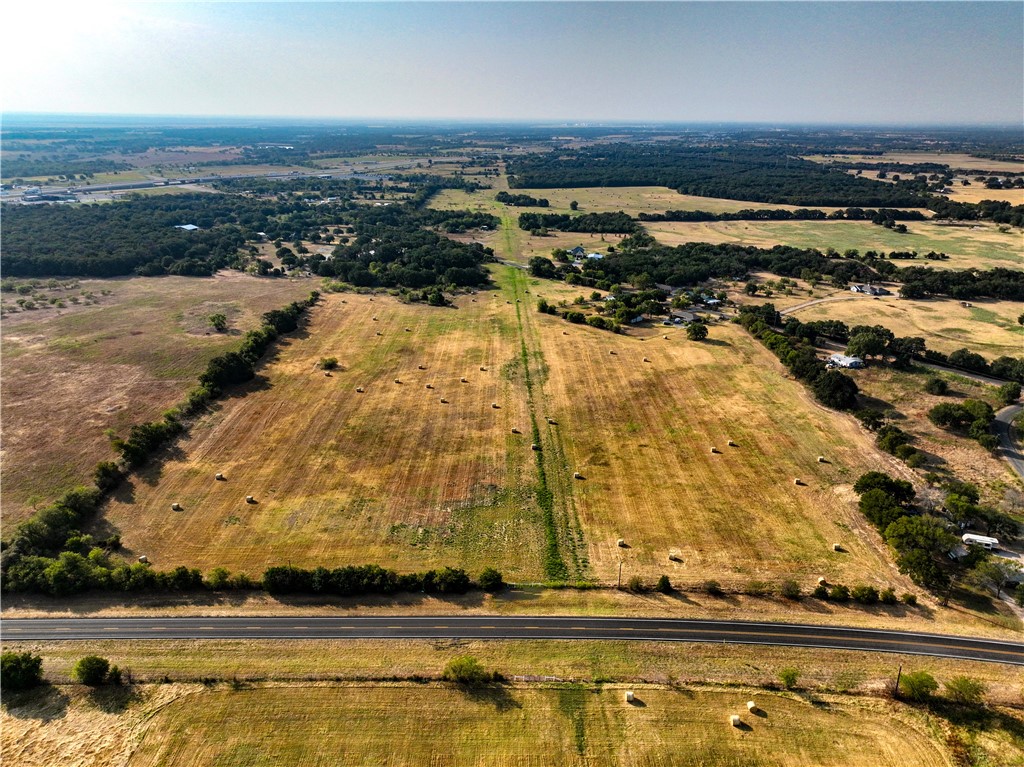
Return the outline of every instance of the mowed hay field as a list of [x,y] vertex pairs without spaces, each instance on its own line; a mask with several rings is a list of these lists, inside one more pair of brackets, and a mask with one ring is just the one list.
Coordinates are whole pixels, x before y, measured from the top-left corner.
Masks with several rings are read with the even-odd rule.
[[[461,297],[458,309],[403,304],[388,296],[327,295],[313,311],[307,328],[281,341],[276,357],[263,367],[258,380],[197,424],[168,459],[135,475],[109,505],[103,523],[119,530],[130,553],[145,554],[160,569],[181,564],[208,569],[218,565],[259,575],[270,563],[306,566],[376,563],[404,571],[459,564],[475,572],[492,563],[516,580],[538,578],[542,533],[533,493],[535,480],[524,394],[514,370],[520,353],[511,307],[490,293]],[[322,357],[337,357],[341,367],[328,377],[316,365]],[[184,511],[171,512],[171,503],[180,503]],[[220,471],[227,481],[214,481]]]
[[[3,524],[10,526],[31,514],[33,505],[44,505],[67,489],[90,481],[96,463],[115,457],[104,431],[111,428],[123,436],[131,425],[154,418],[185,396],[210,358],[237,346],[241,333],[258,325],[262,313],[307,295],[316,283],[252,277],[224,271],[212,278],[177,277],[80,280],[74,290],[40,292],[65,298],[83,291],[92,293],[96,302],[5,315],[1,347],[3,374],[0,384],[3,431]],[[217,334],[210,329],[207,317],[216,311],[228,316],[229,333]]]
[[[775,767],[841,765],[933,767],[952,763],[929,730],[923,715],[889,703],[831,697],[825,706],[813,706],[800,698],[759,692],[754,695],[763,710],[759,716],[745,711],[751,690],[714,691],[638,688],[633,705],[624,702],[624,689],[574,686],[547,688],[500,687],[466,691],[438,685],[354,686],[331,685],[204,691],[184,696],[161,708],[148,723],[139,746],[126,763],[132,767],[183,767],[187,765],[424,765],[492,765],[506,767],[553,765],[762,765]],[[730,727],[727,715],[742,712],[743,727]]]
[[949,258],[941,261],[929,261],[922,258],[897,262],[899,266],[922,265],[945,269],[990,269],[996,267],[1019,269],[1024,267],[1021,230],[1015,229],[1001,233],[996,225],[951,226],[929,221],[907,221],[908,233],[901,234],[867,221],[803,221],[793,222],[722,221],[716,222],[646,222],[644,227],[659,243],[672,246],[689,242],[732,243],[768,248],[779,244],[823,250],[830,247],[842,252],[848,249],[885,251],[915,251],[922,256],[931,251],[948,254]]
[[790,314],[805,322],[814,320],[835,319],[850,324],[884,325],[898,336],[915,336],[924,338],[928,348],[947,353],[966,347],[983,355],[990,360],[1003,355],[1020,356],[1024,350],[1024,327],[1016,322],[1023,308],[1019,302],[980,299],[972,300],[967,308],[961,302],[951,299],[905,300],[890,295],[875,299],[851,294],[851,300],[834,300],[791,310]]
[[[586,540],[590,567],[598,580],[616,582],[621,561],[623,582],[637,574],[650,581],[665,572],[674,582],[693,584],[711,578],[742,586],[750,578],[774,580],[820,576],[851,582],[902,583],[857,512],[851,485],[862,472],[888,466],[853,419],[818,407],[799,383],[786,378],[775,359],[741,329],[731,324],[712,325],[709,342],[689,342],[681,328],[658,328],[643,341],[536,315],[535,325],[548,371],[545,387],[548,409],[559,425],[542,427],[565,463],[548,474],[566,489],[568,517],[578,519]],[[832,543],[841,543],[845,553],[833,553]],[[670,552],[677,552],[681,561],[669,561]],[[629,548],[616,545],[621,537]],[[820,454],[830,462],[817,463]]]

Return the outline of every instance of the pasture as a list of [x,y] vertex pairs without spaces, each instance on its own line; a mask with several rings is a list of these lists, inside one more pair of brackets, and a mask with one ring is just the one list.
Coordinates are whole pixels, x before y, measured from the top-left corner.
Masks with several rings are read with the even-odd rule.
[[[815,406],[800,385],[781,376],[772,356],[733,325],[714,325],[709,343],[689,343],[679,328],[632,330],[619,336],[536,313],[538,294],[556,301],[573,299],[579,289],[529,279],[518,268],[498,267],[500,291],[460,297],[457,308],[440,309],[362,295],[327,295],[304,331],[286,340],[252,385],[201,420],[167,457],[134,475],[110,503],[98,528],[121,533],[127,556],[145,554],[161,569],[181,564],[206,570],[219,565],[257,575],[269,564],[289,562],[303,566],[374,562],[403,571],[453,564],[474,572],[495,564],[513,581],[541,580],[545,523],[535,497],[538,475],[530,442],[538,440],[547,484],[554,496],[553,523],[570,576],[615,583],[621,559],[625,577],[670,574],[674,581],[693,583],[712,577],[741,585],[751,578],[830,577],[905,586],[858,515],[849,486],[861,472],[886,464],[853,420]],[[327,377],[316,363],[325,356],[338,357],[341,368]],[[843,543],[845,554],[832,552],[832,542]],[[522,361],[531,366],[528,386]]]
[[[237,346],[241,332],[257,326],[262,313],[309,294],[313,282],[261,279],[224,271],[210,279],[176,277],[65,281],[62,288],[39,283],[37,309],[5,313],[2,346],[3,377],[0,381],[3,430],[3,523],[10,527],[67,489],[90,481],[96,463],[114,457],[104,430],[111,429],[123,435],[132,424],[155,418],[183,397],[211,357]],[[228,316],[229,332],[217,335],[208,325],[207,316],[217,311]],[[10,309],[15,299],[5,292],[3,302]],[[56,298],[61,304],[50,304],[48,298]]]
[[[746,714],[745,701],[750,691],[680,691],[646,687],[636,690],[636,703],[623,703],[624,689],[603,687],[500,688],[467,692],[445,686],[329,686],[323,687],[262,687],[237,691],[209,691],[183,697],[163,708],[151,721],[128,764],[132,767],[211,764],[238,765],[260,762],[279,765],[378,764],[425,765],[579,765],[598,764],[691,765],[860,765],[904,767],[947,764],[949,760],[920,715],[887,705],[832,700],[827,708],[817,709],[796,697],[759,693],[763,714]],[[732,728],[726,722],[729,712],[743,710],[745,727]]]
[[952,169],[968,171],[973,175],[988,170],[997,175],[1001,172],[1024,172],[1024,161],[1000,160],[992,160],[958,152],[926,151],[905,151],[885,152],[879,155],[836,154],[824,155],[808,155],[804,159],[827,164],[834,162],[852,162],[875,163],[892,162],[909,164],[922,163],[935,163],[949,165]]
[[1018,269],[1022,266],[1020,230],[1000,231],[994,224],[978,224],[971,226],[952,226],[930,221],[906,223],[909,232],[901,234],[866,221],[823,221],[777,222],[732,221],[727,222],[649,222],[644,225],[648,232],[662,244],[673,246],[688,242],[733,243],[767,248],[781,244],[804,248],[816,248],[823,251],[830,247],[842,252],[848,249],[885,251],[915,251],[922,256],[929,251],[945,252],[950,259],[932,262],[923,259],[900,261],[899,265],[931,265],[945,269],[988,268],[999,267]]
[[924,338],[928,348],[947,353],[966,347],[981,354],[990,360],[1000,356],[1020,356],[1024,343],[1024,327],[1016,322],[1022,308],[1018,302],[983,299],[972,300],[969,307],[954,299],[904,300],[891,295],[874,298],[848,293],[849,299],[838,299],[791,310],[792,315],[803,321],[830,319],[841,320],[849,325],[864,324],[880,324],[890,329],[898,336],[916,336]]

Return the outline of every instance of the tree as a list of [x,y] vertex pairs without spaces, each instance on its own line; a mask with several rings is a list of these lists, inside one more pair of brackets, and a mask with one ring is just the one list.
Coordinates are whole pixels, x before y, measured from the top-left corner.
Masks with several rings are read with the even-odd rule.
[[907,514],[906,510],[900,506],[893,496],[880,489],[871,489],[864,492],[859,501],[859,508],[862,514],[880,531],[885,531],[889,525]]
[[477,686],[500,680],[500,676],[495,672],[488,672],[476,658],[467,655],[454,658],[448,662],[442,674],[443,680],[466,686]]
[[946,697],[956,703],[963,705],[978,705],[982,703],[987,689],[986,685],[979,680],[965,676],[957,676],[944,683]]
[[856,356],[864,358],[881,356],[885,353],[886,343],[883,338],[873,333],[865,333],[852,334],[847,347],[846,353],[851,356]]
[[529,272],[532,276],[549,279],[555,279],[557,276],[557,270],[555,264],[549,259],[539,256],[531,257],[528,263]]
[[504,581],[501,572],[492,567],[487,567],[482,571],[478,581],[481,588],[486,592],[493,593],[503,590],[506,585]]
[[19,691],[29,689],[42,683],[42,660],[40,656],[27,652],[4,651],[0,657],[0,686],[6,691]]
[[945,395],[948,391],[948,383],[943,379],[936,377],[931,377],[925,382],[924,390],[928,393],[935,395]]
[[916,497],[916,492],[909,481],[895,479],[884,472],[870,471],[860,476],[853,487],[854,491],[862,495],[870,490],[876,489],[881,490],[893,497],[895,501],[901,505],[910,505]]
[[222,313],[216,313],[209,315],[208,319],[212,327],[218,332],[225,332],[227,329],[227,317]]
[[707,338],[708,334],[708,328],[704,323],[694,322],[688,325],[686,330],[689,340],[696,341],[701,341]]
[[103,684],[106,680],[111,665],[107,659],[93,655],[82,657],[72,669],[72,675],[75,680],[83,684],[96,687]]
[[999,402],[1004,405],[1010,405],[1015,403],[1021,397],[1021,384],[1016,382],[1009,382],[999,387],[997,391],[996,396]]
[[916,702],[923,702],[929,699],[938,688],[938,684],[932,675],[924,671],[902,673],[899,684],[899,693],[909,700]]
[[655,590],[660,593],[665,594],[671,593],[673,589],[672,585],[668,576],[663,574],[660,577],[656,583]]
[[787,667],[779,670],[779,677],[781,681],[786,689],[793,689],[796,687],[799,676],[799,670],[793,667]]
[[856,405],[858,389],[856,382],[848,376],[836,370],[828,370],[816,378],[812,386],[815,395],[821,403],[834,409],[844,410],[850,409]]
[[969,574],[969,579],[974,584],[986,588],[995,588],[997,598],[1001,598],[1002,590],[1009,580],[1020,573],[1021,567],[1016,561],[999,557],[986,559],[977,564]]
[[570,201],[570,209],[573,211],[577,211],[579,207],[579,202],[575,200],[571,200],[573,201]]

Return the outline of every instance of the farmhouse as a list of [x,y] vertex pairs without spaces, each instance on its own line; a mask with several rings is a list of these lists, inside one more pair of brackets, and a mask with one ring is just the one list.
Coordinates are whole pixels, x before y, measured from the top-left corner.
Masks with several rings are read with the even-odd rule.
[[862,358],[849,356],[837,353],[830,356],[827,363],[831,367],[852,368],[850,369],[862,368],[864,365]]
[[182,225],[176,225],[175,228],[181,229],[187,231],[196,231],[201,228],[193,224],[184,224]]
[[851,292],[875,296],[891,295],[890,291],[884,288],[875,286],[869,284],[867,285],[854,285],[849,288]]
[[581,246],[577,246],[568,251],[570,255],[576,258],[581,258],[586,254],[586,250]]

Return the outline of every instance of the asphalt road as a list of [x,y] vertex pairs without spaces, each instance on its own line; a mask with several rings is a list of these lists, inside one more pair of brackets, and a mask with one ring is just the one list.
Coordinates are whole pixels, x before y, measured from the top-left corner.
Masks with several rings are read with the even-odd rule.
[[1024,406],[1018,405],[1012,405],[1002,409],[996,414],[996,418],[993,424],[996,435],[999,440],[1000,452],[1019,476],[1024,480],[1024,457],[1015,439],[1015,430],[1012,424],[1013,419],[1020,413]]
[[543,616],[501,617],[497,616],[271,617],[223,617],[6,619],[0,625],[2,641],[256,639],[349,639],[636,640],[773,645],[915,654],[1024,665],[1024,644],[986,639],[904,632],[811,625],[704,620],[565,617]]

